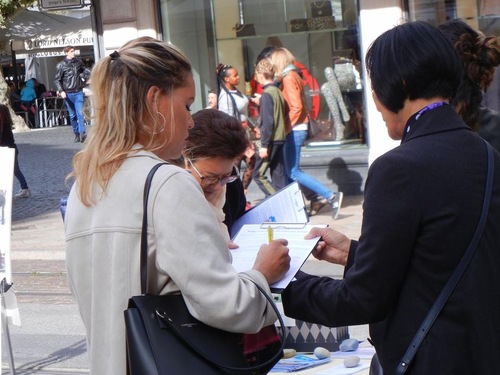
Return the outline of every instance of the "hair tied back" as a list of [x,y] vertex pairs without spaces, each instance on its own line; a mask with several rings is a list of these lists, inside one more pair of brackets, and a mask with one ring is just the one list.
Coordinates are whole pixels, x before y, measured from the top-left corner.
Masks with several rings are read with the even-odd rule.
[[117,60],[120,56],[118,52],[116,51],[115,51],[108,56],[110,56],[112,61],[113,61]]

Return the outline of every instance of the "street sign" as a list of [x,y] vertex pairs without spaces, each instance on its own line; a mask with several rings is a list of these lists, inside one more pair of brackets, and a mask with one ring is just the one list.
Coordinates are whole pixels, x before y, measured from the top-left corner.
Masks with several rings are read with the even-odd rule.
[[55,10],[75,8],[79,8],[84,7],[84,0],[38,0],[39,6],[40,9],[49,10]]

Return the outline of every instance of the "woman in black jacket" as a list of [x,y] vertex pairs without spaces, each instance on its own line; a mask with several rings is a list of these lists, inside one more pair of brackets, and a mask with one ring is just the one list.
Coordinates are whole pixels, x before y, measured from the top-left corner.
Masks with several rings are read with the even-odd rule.
[[[366,65],[376,106],[381,113],[390,137],[402,143],[373,162],[366,180],[361,237],[355,241],[330,228],[312,230],[311,236],[321,235],[323,240],[313,254],[318,258],[345,266],[344,280],[337,280],[300,274],[282,294],[286,316],[330,326],[370,324],[370,334],[385,374],[394,374],[396,367],[438,295],[461,259],[471,240],[479,220],[484,196],[487,158],[485,142],[466,125],[448,102],[460,84],[462,64],[453,47],[440,31],[426,23],[417,21],[400,25],[379,36],[370,47],[366,57]],[[500,155],[494,151],[494,174],[493,189],[485,228],[472,261],[420,347],[406,374],[495,374],[499,371],[490,361],[500,353],[500,270]]]

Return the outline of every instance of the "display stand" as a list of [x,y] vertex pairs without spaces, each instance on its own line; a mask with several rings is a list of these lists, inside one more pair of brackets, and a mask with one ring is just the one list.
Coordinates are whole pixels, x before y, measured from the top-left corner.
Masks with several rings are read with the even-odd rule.
[[7,353],[9,364],[9,373],[12,375],[16,374],[15,370],[13,353],[8,325],[8,320],[6,304],[5,299],[5,294],[13,284],[7,284],[5,277],[0,283],[1,312],[1,323],[3,334],[7,348]]
[[[1,323],[0,327],[7,346],[10,369],[10,374],[15,374],[13,356],[8,325],[8,319],[6,298],[6,294],[12,284],[11,257],[11,242],[12,198],[15,152],[15,148],[0,147],[0,160],[3,160],[0,164],[0,281],[0,295]],[[0,345],[0,359],[1,357],[1,343]]]

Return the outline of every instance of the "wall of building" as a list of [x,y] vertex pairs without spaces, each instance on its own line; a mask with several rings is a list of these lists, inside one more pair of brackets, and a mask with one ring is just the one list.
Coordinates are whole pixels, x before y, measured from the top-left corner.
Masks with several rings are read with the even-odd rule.
[[95,6],[99,11],[99,16],[102,29],[103,52],[104,56],[114,51],[130,40],[142,36],[159,37],[159,26],[157,21],[158,17],[156,10],[156,0],[93,0]]

